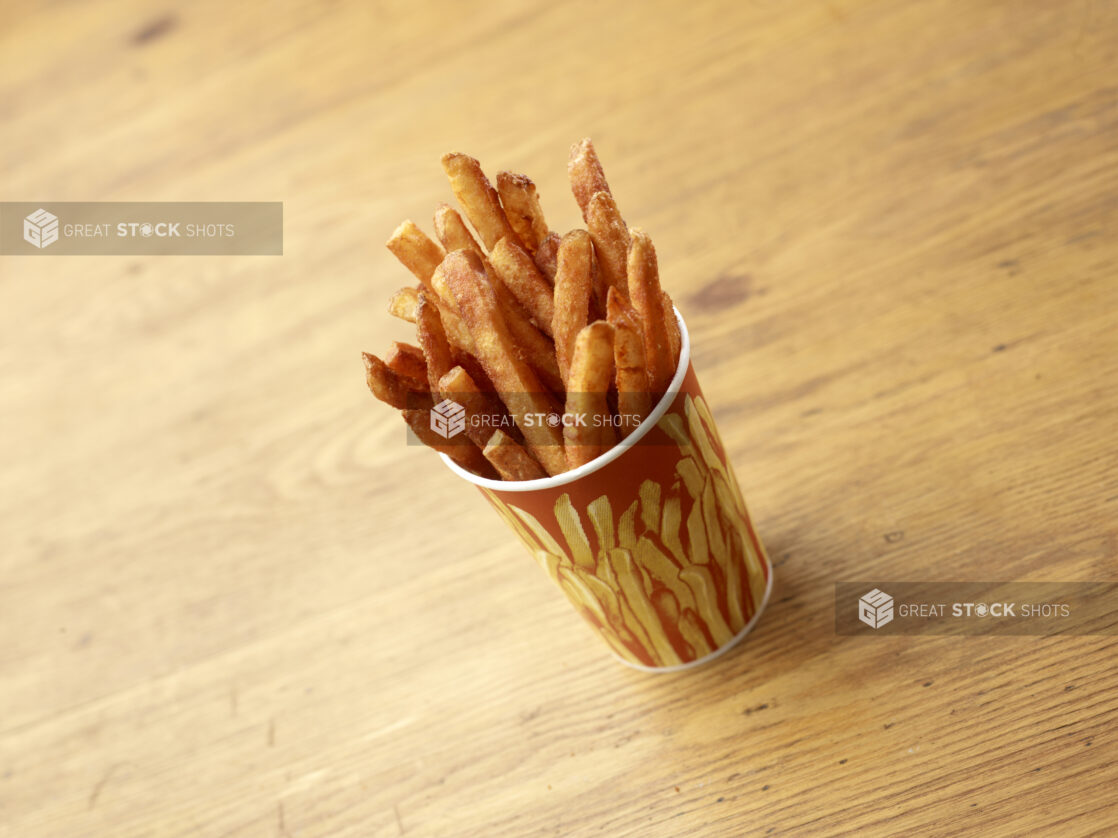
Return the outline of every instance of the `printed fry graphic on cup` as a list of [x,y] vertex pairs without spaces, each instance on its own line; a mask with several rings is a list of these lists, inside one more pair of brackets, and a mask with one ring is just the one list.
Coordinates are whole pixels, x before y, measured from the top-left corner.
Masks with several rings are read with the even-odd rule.
[[397,342],[383,359],[365,352],[366,383],[377,398],[402,412],[411,439],[435,449],[458,476],[477,485],[557,586],[620,660],[637,667],[660,670],[694,665],[722,653],[748,632],[764,607],[772,584],[772,568],[757,536],[691,363],[688,331],[661,283],[656,250],[647,232],[626,225],[589,138],[573,145],[567,169],[572,191],[588,228],[561,234],[548,228],[534,183],[523,175],[500,171],[495,189],[476,159],[456,152],[443,156],[443,167],[465,217],[444,203],[434,211],[435,242],[409,219],[400,224],[386,245],[418,282],[393,294],[388,311],[415,326],[418,345]]

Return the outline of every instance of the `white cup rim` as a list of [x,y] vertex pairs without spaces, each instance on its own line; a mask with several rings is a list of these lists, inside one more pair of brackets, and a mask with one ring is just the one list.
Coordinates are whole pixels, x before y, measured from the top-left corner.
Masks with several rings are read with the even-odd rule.
[[679,363],[667,391],[648,416],[634,431],[606,452],[588,463],[558,475],[527,481],[507,481],[481,477],[459,466],[445,454],[440,452],[440,456],[449,469],[463,479],[480,487],[503,492],[531,492],[551,489],[572,483],[603,468],[620,457],[640,441],[659,421],[677,397],[680,390],[690,362],[690,342],[686,325],[678,310],[672,306],[680,329],[680,348]]

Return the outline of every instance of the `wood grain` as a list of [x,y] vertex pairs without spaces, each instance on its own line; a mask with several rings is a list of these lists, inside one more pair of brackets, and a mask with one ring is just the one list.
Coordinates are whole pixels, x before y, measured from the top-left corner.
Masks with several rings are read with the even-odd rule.
[[[1103,835],[1118,832],[1118,675],[1113,638],[852,638],[833,635],[832,583],[837,579],[1115,579],[1118,551],[1118,314],[1118,87],[1118,7],[1109,2],[541,3],[196,3],[160,8],[133,0],[8,5],[0,32],[0,194],[4,200],[284,200],[284,257],[0,258],[0,837],[254,836]],[[719,663],[685,675],[649,676],[616,665],[482,501],[426,451],[405,445],[402,422],[365,393],[359,350],[379,351],[408,331],[382,313],[389,294],[410,280],[381,244],[406,216],[428,229],[435,204],[450,197],[438,160],[451,149],[534,178],[553,229],[580,224],[564,180],[568,145],[593,135],[623,214],[654,237],[664,282],[689,322],[697,369],[778,574],[773,601],[753,636]]]

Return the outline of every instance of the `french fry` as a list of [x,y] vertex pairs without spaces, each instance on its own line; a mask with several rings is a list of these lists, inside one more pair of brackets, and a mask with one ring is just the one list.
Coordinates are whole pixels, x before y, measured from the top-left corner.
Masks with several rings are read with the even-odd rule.
[[486,248],[491,249],[503,237],[510,237],[519,244],[519,239],[505,216],[497,193],[484,173],[477,159],[458,153],[447,153],[442,159],[442,163],[456,198],[482,240]]
[[389,302],[388,310],[391,315],[411,323],[415,322],[415,311],[418,300],[418,293],[416,288],[407,286],[394,293]]
[[558,251],[555,278],[552,330],[559,372],[565,387],[568,381],[577,335],[588,323],[593,257],[593,247],[589,234],[582,230],[574,230],[563,237]]
[[535,253],[541,242],[548,236],[548,229],[534,182],[524,175],[501,170],[497,175],[497,189],[504,211],[509,223],[529,253]]
[[483,449],[483,454],[496,469],[504,480],[518,481],[540,479],[548,475],[530,454],[504,431],[498,429],[492,433],[488,442]]
[[[521,359],[532,366],[548,389],[554,393],[562,393],[563,386],[553,345],[530,321],[526,312],[505,285],[497,279],[496,271],[490,271],[490,265],[483,250],[466,227],[460,215],[452,208],[444,204],[435,211],[435,233],[449,253],[455,250],[470,250],[480,257],[493,285],[502,311]],[[452,343],[462,347],[466,352],[473,353],[472,339],[463,347],[465,329],[457,315],[456,306],[441,274],[437,270],[432,281],[443,300],[455,308],[455,313],[448,318],[444,313],[443,319]]]
[[[619,212],[613,196],[607,192],[597,192],[592,196],[586,211],[586,223],[593,242],[599,265],[603,286],[615,288],[628,301],[629,293],[627,283],[627,262],[630,239],[629,231]],[[600,301],[605,302],[605,293],[601,292]]]
[[490,249],[489,260],[498,279],[507,288],[529,316],[534,325],[547,335],[551,335],[554,308],[551,285],[546,281],[527,252],[506,236],[500,240]]
[[455,366],[452,355],[452,350],[442,323],[442,319],[436,302],[425,291],[420,293],[416,319],[417,337],[425,363],[426,378],[432,391],[438,392],[440,379]]
[[564,420],[564,435],[567,467],[572,469],[589,462],[601,454],[612,441],[612,430],[607,395],[612,377],[613,359],[612,337],[613,329],[606,321],[595,321],[582,329],[577,336],[571,365]]
[[599,192],[610,192],[602,167],[590,138],[585,138],[572,146],[568,166],[568,174],[572,191],[585,220],[587,216],[587,210],[592,196]]
[[628,255],[628,286],[633,305],[640,318],[643,335],[645,361],[649,382],[649,389],[657,398],[666,392],[675,372],[675,366],[672,362],[669,338],[666,332],[662,298],[655,250],[649,238],[642,230],[632,229],[630,233],[631,242]]
[[367,385],[375,397],[396,409],[420,409],[431,404],[430,393],[424,388],[418,389],[415,381],[396,372],[390,368],[378,357],[369,353],[361,353],[365,365]]
[[552,399],[545,394],[538,376],[515,350],[509,331],[483,263],[477,254],[460,249],[447,256],[442,266],[462,318],[474,340],[477,358],[496,387],[514,420],[524,435],[528,448],[550,475],[561,473],[565,468],[561,434],[545,421],[540,421],[540,415],[548,416],[556,410]]
[[466,432],[474,442],[483,448],[488,444],[494,428],[498,428],[510,421],[509,416],[498,398],[492,393],[482,391],[473,378],[462,366],[455,366],[442,376],[434,389],[438,399],[449,399],[463,406],[468,418]]
[[557,253],[561,238],[558,233],[552,232],[541,242],[534,255],[534,262],[548,281],[554,283],[557,267]]
[[422,443],[446,455],[460,466],[480,476],[495,479],[499,476],[496,471],[474,443],[460,439],[453,441],[445,439],[433,431],[430,424],[431,411],[427,409],[403,410],[403,418],[414,434]]
[[609,288],[607,304],[607,320],[614,328],[614,357],[616,374],[617,410],[620,420],[618,429],[622,439],[632,432],[648,416],[652,407],[647,373],[645,369],[643,336],[639,319],[614,286]]
[[484,257],[485,253],[473,235],[466,226],[459,213],[447,204],[440,204],[436,209],[434,216],[434,228],[437,236],[447,253],[461,249],[469,249]]
[[426,385],[427,378],[427,364],[423,352],[420,348],[410,344],[397,341],[385,355],[384,362],[393,371],[414,381],[419,389]]
[[672,299],[666,291],[661,291],[662,305],[664,313],[665,330],[667,335],[670,354],[673,366],[673,370],[678,367],[681,348],[681,337],[680,328]]
[[430,287],[431,276],[445,255],[441,247],[433,241],[409,219],[400,224],[386,243],[387,247],[405,267],[413,273],[425,287]]

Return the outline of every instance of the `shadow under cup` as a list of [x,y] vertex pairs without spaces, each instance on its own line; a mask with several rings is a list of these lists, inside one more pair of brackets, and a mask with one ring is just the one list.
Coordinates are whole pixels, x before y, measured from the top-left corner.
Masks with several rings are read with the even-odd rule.
[[742,495],[690,361],[690,345],[686,325],[676,311],[681,333],[680,363],[668,391],[645,421],[618,445],[584,466],[547,479],[515,482],[486,479],[466,471],[442,454],[446,466],[480,490],[587,622],[622,662],[645,671],[669,671],[693,666],[715,658],[741,640],[753,626],[767,602],[772,584],[772,566],[754,529]]

